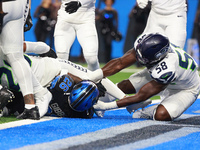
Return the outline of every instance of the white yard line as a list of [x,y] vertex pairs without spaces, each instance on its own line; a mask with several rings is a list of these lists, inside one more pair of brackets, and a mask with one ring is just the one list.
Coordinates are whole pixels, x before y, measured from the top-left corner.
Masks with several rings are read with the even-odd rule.
[[44,117],[39,120],[23,119],[25,120],[14,121],[6,123],[0,124],[0,130],[14,127],[25,125],[36,123],[42,122],[50,120],[57,119],[57,117],[48,117],[46,116]]

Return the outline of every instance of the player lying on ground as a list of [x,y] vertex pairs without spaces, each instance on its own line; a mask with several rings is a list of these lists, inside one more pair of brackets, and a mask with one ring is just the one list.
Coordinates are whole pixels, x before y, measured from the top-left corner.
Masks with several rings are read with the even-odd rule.
[[[97,86],[94,82],[87,80],[83,80],[75,84],[75,81],[68,75],[64,75],[62,76],[58,76],[53,80],[51,86],[47,89],[49,89],[53,96],[53,97],[48,106],[48,112],[44,115],[51,116],[63,117],[78,118],[92,118],[94,112],[92,108],[93,104],[97,102],[98,98],[99,98],[105,94],[104,87],[100,87],[100,91],[98,87],[103,85],[99,85]],[[4,90],[0,90],[0,94],[2,97],[0,98],[0,102],[4,102],[0,105],[1,107],[4,105],[3,111],[1,112],[0,117],[5,116],[3,117],[9,116],[13,114],[18,115],[23,112],[24,108],[24,101],[21,92],[12,91],[11,93],[8,89],[6,92],[4,87]],[[36,112],[29,114],[25,114],[28,115],[37,115]],[[8,101],[9,99],[10,101],[10,96],[12,96],[12,102]],[[15,97],[13,99],[13,95],[14,93]]]
[[[161,94],[161,103],[158,105],[154,105],[143,110],[139,110],[133,114],[133,118],[148,118],[156,120],[167,121],[173,120],[179,117],[189,107],[194,103],[197,98],[199,94],[200,88],[200,79],[198,73],[198,67],[196,63],[192,57],[183,50],[169,43],[169,39],[159,34],[144,34],[139,37],[134,44],[134,48],[130,50],[120,58],[114,59],[107,63],[103,68],[88,74],[90,78],[94,81],[98,80],[104,77],[110,76],[131,65],[137,61],[147,67],[143,70],[135,74],[131,75],[128,79],[118,83],[118,87],[127,94],[136,93],[134,96],[126,97],[116,102],[105,103],[100,101],[94,106],[95,110],[103,110],[103,111],[127,106],[138,103],[144,101],[153,96],[157,94]],[[135,111],[130,108],[129,111]]]
[[[40,58],[42,57],[29,56],[25,55],[26,60],[28,61],[31,66],[31,68],[33,72],[42,86],[45,87],[49,87],[54,79],[55,78],[59,75],[59,78],[63,79],[63,75],[67,75],[68,74],[75,82],[76,83],[79,78],[82,79],[89,79],[87,75],[87,72],[91,72],[90,71],[83,67],[79,65],[72,63],[72,62],[61,59],[57,59],[46,57]],[[1,82],[3,86],[7,86],[10,90],[15,91],[20,91],[19,86],[17,83],[15,76],[12,72],[12,69],[6,61],[2,60],[0,60],[0,64],[1,68],[0,70],[1,76]],[[116,98],[119,99],[123,98],[125,95],[118,87],[109,80],[107,79],[103,79],[102,82],[101,82],[106,89],[106,93],[104,99],[104,101],[115,100]],[[44,109],[39,109],[40,114],[44,115],[47,111],[47,108],[42,108]],[[33,47],[35,46],[27,46],[27,48]],[[46,102],[48,107],[49,102]],[[55,97],[54,95],[53,93],[53,97]],[[65,101],[65,99],[62,100]],[[32,51],[27,51],[30,52]]]

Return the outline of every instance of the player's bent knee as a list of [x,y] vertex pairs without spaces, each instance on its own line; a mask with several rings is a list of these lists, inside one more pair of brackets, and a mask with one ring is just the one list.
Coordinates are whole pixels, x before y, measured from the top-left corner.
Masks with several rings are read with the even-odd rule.
[[98,57],[96,56],[85,56],[85,59],[88,65],[88,69],[93,71],[99,68],[99,66]]
[[163,105],[160,104],[160,106],[159,104],[154,115],[154,119],[160,121],[171,121],[172,120],[168,112]]

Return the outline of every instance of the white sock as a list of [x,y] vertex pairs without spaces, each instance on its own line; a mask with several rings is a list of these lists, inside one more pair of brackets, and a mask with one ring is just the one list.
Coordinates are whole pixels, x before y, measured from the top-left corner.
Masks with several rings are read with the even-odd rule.
[[28,109],[34,108],[36,105],[34,104],[25,104],[25,108]]
[[64,59],[67,60],[69,59],[69,54],[66,53],[56,52],[58,58]]

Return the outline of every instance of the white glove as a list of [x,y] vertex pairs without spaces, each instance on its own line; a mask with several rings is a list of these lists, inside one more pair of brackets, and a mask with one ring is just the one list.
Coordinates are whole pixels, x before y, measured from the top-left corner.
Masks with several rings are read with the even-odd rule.
[[144,9],[147,5],[149,0],[137,0],[138,6],[142,9]]
[[87,74],[88,78],[93,81],[96,82],[102,79],[103,77],[103,73],[102,69],[98,69],[94,71],[88,71]]
[[100,111],[98,110],[102,111],[109,110],[113,109],[118,108],[116,101],[111,102],[107,103],[101,102],[103,101],[99,101],[94,105],[93,106],[93,107],[95,111]]
[[147,101],[142,101],[142,102],[130,105],[126,107],[127,111],[131,114],[131,113],[136,111],[137,109],[146,107],[148,105],[152,103],[152,100],[150,99],[145,100]]

